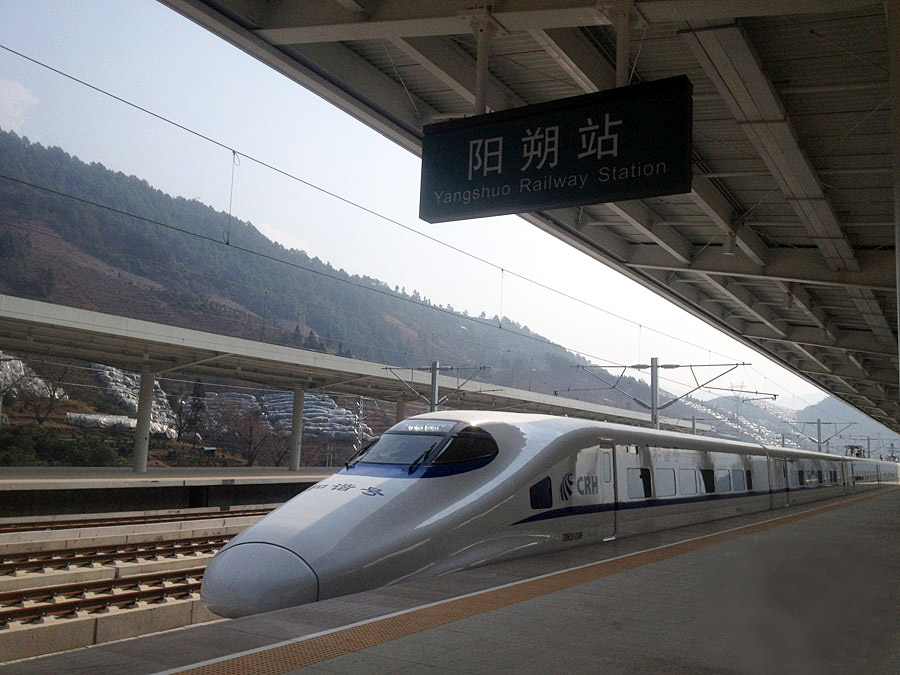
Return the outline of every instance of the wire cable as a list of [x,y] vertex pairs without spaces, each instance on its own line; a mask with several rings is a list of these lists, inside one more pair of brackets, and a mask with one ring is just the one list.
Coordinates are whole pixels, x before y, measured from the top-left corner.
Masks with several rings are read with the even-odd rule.
[[[233,158],[242,156],[276,173],[306,186],[350,206],[456,252],[495,269],[502,271],[550,292],[639,327],[640,323],[582,299],[554,288],[511,270],[505,270],[499,265],[470,252],[443,241],[397,220],[290,173],[252,155],[240,151],[224,143],[94,85],[4,45],[0,45],[1,49],[77,83],[184,131],[232,153]],[[648,326],[644,326],[649,330],[662,336],[699,349],[705,348],[678,337]],[[733,356],[715,352],[720,356],[736,360]],[[271,256],[259,254],[274,260]]]

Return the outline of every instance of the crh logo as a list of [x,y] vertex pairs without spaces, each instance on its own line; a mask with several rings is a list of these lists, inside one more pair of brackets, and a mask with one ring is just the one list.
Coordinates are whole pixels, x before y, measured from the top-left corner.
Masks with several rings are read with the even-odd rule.
[[579,476],[577,480],[577,491],[579,495],[595,495],[599,494],[599,481],[597,475],[589,475],[587,476]]
[[565,475],[560,485],[560,497],[562,501],[569,501],[573,491],[574,479],[571,472]]

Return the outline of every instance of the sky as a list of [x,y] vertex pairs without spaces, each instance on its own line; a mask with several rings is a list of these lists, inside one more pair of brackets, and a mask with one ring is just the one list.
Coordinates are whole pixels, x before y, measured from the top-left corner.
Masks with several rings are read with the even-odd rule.
[[[667,364],[747,363],[713,385],[778,394],[777,404],[799,409],[820,401],[825,393],[618,273],[512,215],[434,225],[417,220],[421,160],[322,99],[153,0],[0,0],[0,127],[46,145],[57,145],[80,159],[140,177],[169,194],[196,199],[252,223],[268,237],[354,274],[365,274],[473,315],[506,316],[601,365],[648,363],[654,355]],[[694,383],[689,368],[662,371],[661,387],[680,394]],[[9,52],[17,52],[152,112],[157,118]],[[251,160],[258,160],[385,217],[379,218]],[[701,382],[727,369],[722,366],[695,369]],[[473,255],[465,255],[432,239]]]

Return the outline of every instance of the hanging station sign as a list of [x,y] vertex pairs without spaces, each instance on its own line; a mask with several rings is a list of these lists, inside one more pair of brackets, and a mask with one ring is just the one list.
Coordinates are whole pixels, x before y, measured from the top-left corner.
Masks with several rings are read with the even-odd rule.
[[420,219],[432,223],[683,193],[691,191],[692,86],[686,75],[671,78],[426,126],[424,130],[420,200]]

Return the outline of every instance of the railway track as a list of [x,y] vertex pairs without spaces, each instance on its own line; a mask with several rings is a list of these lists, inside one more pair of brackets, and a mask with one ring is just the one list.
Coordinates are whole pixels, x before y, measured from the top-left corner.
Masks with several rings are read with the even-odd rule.
[[48,569],[64,569],[119,562],[156,559],[175,556],[215,552],[231,539],[232,535],[185,538],[165,541],[147,542],[34,552],[9,553],[0,555],[0,575],[14,575],[27,572],[37,572]]
[[199,566],[183,570],[136,575],[113,579],[63,584],[37,589],[30,589],[0,593],[0,627],[8,626],[11,622],[32,623],[49,616],[75,618],[83,613],[101,612],[113,607],[125,608],[136,607],[140,602],[148,603],[161,602],[169,598],[187,598],[199,591],[205,566]]
[[252,509],[188,514],[139,515],[91,519],[80,519],[49,521],[21,521],[13,523],[0,523],[0,534],[28,531],[41,531],[65,529],[76,529],[100,527],[110,527],[133,524],[143,524],[163,522],[174,522],[196,520],[219,519],[233,517],[243,517],[262,516],[272,512],[271,508]]

